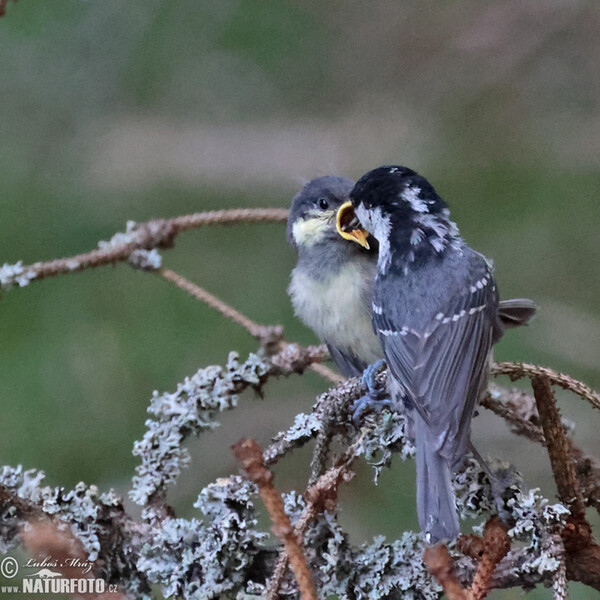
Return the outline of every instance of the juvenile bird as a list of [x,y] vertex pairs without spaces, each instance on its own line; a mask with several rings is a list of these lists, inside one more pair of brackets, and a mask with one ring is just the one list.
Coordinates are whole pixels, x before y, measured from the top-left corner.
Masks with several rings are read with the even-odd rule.
[[[360,376],[368,365],[384,357],[384,353],[371,324],[373,288],[377,271],[377,241],[359,229],[339,235],[336,229],[336,219],[339,208],[347,201],[356,182],[344,177],[326,176],[309,181],[294,197],[288,219],[287,230],[288,241],[298,252],[297,266],[292,272],[291,283],[288,289],[296,315],[326,343],[337,367],[345,377]],[[535,313],[535,303],[526,299],[500,301],[499,317],[504,327],[526,325]]]
[[464,459],[469,442],[471,418],[477,402],[486,385],[491,347],[502,335],[503,327],[499,314],[498,292],[489,262],[463,241],[445,203],[426,179],[407,167],[387,166],[370,171],[359,180],[350,194],[350,201],[340,209],[338,220],[340,233],[351,240],[359,239],[354,229],[354,213],[364,228],[379,241],[379,249],[372,305],[372,321],[390,372],[390,390],[394,399],[403,402],[411,421],[416,450],[417,504],[420,526],[431,542],[458,537],[459,529],[451,478]]
[[344,177],[326,176],[309,181],[294,198],[288,219],[287,232],[288,240],[298,253],[297,267],[292,271],[291,283],[288,290],[296,315],[326,343],[333,359],[342,374],[348,377],[360,375],[368,365],[382,358],[382,350],[371,326],[371,312],[372,292],[377,266],[377,252],[376,243],[372,238],[370,246],[365,232],[357,229],[355,234],[346,234],[346,238],[353,240],[356,234],[359,244],[351,243],[339,235],[336,228],[337,209],[347,200],[355,182]]

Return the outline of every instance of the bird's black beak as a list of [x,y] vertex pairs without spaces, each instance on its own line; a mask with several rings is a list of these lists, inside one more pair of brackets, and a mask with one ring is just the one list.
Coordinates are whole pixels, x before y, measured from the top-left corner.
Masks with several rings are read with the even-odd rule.
[[367,239],[369,235],[367,231],[363,229],[360,222],[355,214],[353,205],[351,201],[346,201],[338,210],[336,220],[336,225],[339,235],[345,239],[356,242],[368,250],[370,247]]

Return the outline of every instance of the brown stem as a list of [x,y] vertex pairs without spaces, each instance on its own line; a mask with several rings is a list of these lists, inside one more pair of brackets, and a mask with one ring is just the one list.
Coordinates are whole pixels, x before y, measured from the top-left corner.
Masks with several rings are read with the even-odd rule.
[[493,366],[492,371],[492,375],[508,375],[513,381],[523,377],[527,377],[532,379],[536,377],[545,377],[553,384],[570,391],[589,401],[594,407],[600,409],[600,394],[585,384],[565,374],[557,372],[549,368],[525,363],[502,362]]
[[508,536],[506,527],[496,515],[490,519],[485,525],[483,538],[483,552],[468,593],[469,600],[483,600],[487,595],[490,590],[495,569],[502,559],[506,556],[510,549],[510,540]]
[[[356,448],[352,445],[336,462],[334,466],[318,478],[318,480],[306,490],[305,495],[307,505],[295,528],[296,533],[299,538],[303,537],[310,523],[324,510],[331,511],[335,510],[339,485],[342,481],[347,483],[355,475],[349,470],[356,457]],[[279,591],[288,565],[288,557],[286,551],[281,551],[272,574],[267,592],[266,600],[276,600],[279,596]]]
[[303,551],[299,537],[292,526],[289,517],[285,512],[283,500],[273,485],[273,474],[264,465],[262,450],[256,441],[249,439],[242,439],[232,447],[234,453],[250,480],[258,486],[259,493],[268,512],[273,525],[272,530],[282,541],[300,589],[302,600],[317,600],[316,588]]
[[424,553],[423,560],[430,573],[438,582],[442,587],[448,599],[449,600],[468,600],[467,593],[461,584],[454,570],[454,562],[448,551],[446,546],[442,544],[437,544],[426,549]]
[[585,506],[570,451],[571,446],[566,436],[560,420],[560,414],[551,387],[549,378],[545,376],[537,376],[532,379],[532,385],[539,412],[551,464],[558,491],[558,496],[561,502],[570,508],[571,513],[561,533],[565,549],[566,571],[568,579],[582,582],[600,591],[600,547],[593,538],[591,527],[586,519]]
[[265,327],[260,325],[249,318],[203,288],[192,282],[170,269],[164,268],[160,268],[157,272],[160,276],[169,281],[188,293],[196,299],[206,304],[245,329],[254,337],[260,339],[264,334]]
[[570,508],[571,512],[575,519],[585,519],[585,506],[575,473],[573,462],[570,452],[570,446],[564,430],[549,379],[544,376],[537,376],[532,379],[532,386],[545,439],[548,453],[557,487],[559,500]]

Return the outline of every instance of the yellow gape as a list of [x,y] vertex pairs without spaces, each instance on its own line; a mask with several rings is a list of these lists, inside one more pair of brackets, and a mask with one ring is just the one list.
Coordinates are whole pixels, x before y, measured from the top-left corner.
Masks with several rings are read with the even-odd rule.
[[370,247],[367,238],[369,234],[362,227],[356,215],[351,201],[346,201],[338,210],[336,220],[336,225],[339,235],[345,239],[356,242],[368,250]]

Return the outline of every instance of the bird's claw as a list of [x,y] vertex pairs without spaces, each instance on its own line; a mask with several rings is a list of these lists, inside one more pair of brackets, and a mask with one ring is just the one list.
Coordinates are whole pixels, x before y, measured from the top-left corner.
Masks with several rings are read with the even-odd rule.
[[365,412],[376,411],[380,411],[384,406],[391,407],[393,402],[388,398],[384,396],[385,392],[378,384],[375,378],[381,368],[385,365],[385,361],[381,359],[370,365],[365,369],[361,378],[362,385],[367,388],[367,393],[353,402],[350,408],[352,419],[356,427],[359,427]]
[[382,393],[375,379],[379,371],[385,364],[385,360],[380,359],[368,366],[364,371],[361,377],[361,382],[362,386],[367,388],[369,393],[373,394],[377,394]]

